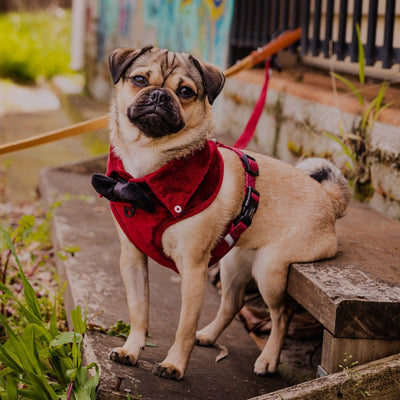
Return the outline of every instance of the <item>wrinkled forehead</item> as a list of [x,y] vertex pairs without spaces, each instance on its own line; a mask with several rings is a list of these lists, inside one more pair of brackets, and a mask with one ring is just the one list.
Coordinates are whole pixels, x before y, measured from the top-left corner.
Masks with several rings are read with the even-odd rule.
[[152,49],[148,51],[136,59],[127,72],[127,75],[131,75],[136,70],[140,69],[141,73],[145,73],[147,71],[149,75],[156,73],[162,77],[164,81],[173,75],[180,75],[189,78],[195,83],[199,90],[202,89],[202,79],[200,73],[187,53],[182,53],[174,52],[163,49],[152,48]]

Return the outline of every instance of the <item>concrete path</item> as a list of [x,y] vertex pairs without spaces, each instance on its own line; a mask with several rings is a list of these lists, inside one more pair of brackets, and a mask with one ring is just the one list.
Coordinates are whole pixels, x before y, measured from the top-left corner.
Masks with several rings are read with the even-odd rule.
[[[109,354],[112,348],[123,343],[121,339],[98,333],[88,333],[86,342],[85,355],[87,362],[97,361],[101,368],[100,399],[126,399],[127,390],[142,396],[141,400],[214,399],[244,400],[282,388],[286,385],[280,377],[264,378],[253,375],[253,363],[260,352],[239,321],[234,321],[218,342],[228,348],[228,357],[216,364],[215,359],[219,352],[217,348],[195,347],[186,375],[181,382],[169,381],[152,375],[151,368],[155,363],[163,360],[169,347],[172,343],[179,315],[180,300],[179,275],[152,263],[150,267],[150,287],[151,299],[150,326],[151,340],[158,347],[147,347],[137,367],[130,367],[119,365],[109,360]],[[92,202],[75,199],[63,203],[54,216],[53,242],[56,248],[78,245],[81,249],[72,257],[58,261],[58,270],[60,277],[68,282],[65,298],[67,313],[76,306],[88,304],[90,322],[107,328],[120,319],[129,322],[124,289],[118,268],[119,246],[106,200],[98,198],[90,185],[90,177],[93,172],[103,172],[105,168],[105,158],[42,171],[40,187],[44,201],[49,205],[62,194],[93,196]],[[219,303],[219,296],[210,283],[199,327],[204,325],[214,317]],[[123,379],[119,391],[114,390],[119,377]]]

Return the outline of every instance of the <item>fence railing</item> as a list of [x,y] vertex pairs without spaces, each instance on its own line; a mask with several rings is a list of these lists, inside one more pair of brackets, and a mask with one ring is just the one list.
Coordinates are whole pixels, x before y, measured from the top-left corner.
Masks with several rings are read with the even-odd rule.
[[[288,29],[302,28],[302,36],[300,42],[291,47],[292,52],[297,51],[302,55],[308,55],[316,57],[322,54],[324,58],[334,57],[339,61],[349,58],[351,62],[358,62],[357,23],[363,30],[366,29],[366,42],[363,43],[366,61],[366,65],[371,66],[381,60],[383,68],[389,68],[395,63],[400,63],[400,49],[393,46],[396,0],[385,0],[384,32],[383,45],[376,45],[378,17],[378,0],[354,0],[350,2],[346,0],[316,0],[312,2],[308,0],[235,0],[235,5],[230,38],[231,44],[230,61],[233,62],[251,49],[262,45],[271,39],[276,32]],[[368,7],[368,15],[366,19],[362,20],[362,8],[364,2]],[[349,15],[352,21],[351,26],[351,35],[347,35]],[[334,13],[335,5],[339,8],[339,13]],[[333,37],[335,23],[337,34]],[[351,36],[351,40],[346,40],[347,36]],[[361,25],[366,22],[366,26]]]

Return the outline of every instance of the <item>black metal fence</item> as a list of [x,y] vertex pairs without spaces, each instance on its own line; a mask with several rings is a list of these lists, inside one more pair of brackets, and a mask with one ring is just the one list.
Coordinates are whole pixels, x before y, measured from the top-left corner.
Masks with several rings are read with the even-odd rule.
[[[396,0],[386,0],[384,22],[384,37],[382,46],[376,46],[376,39],[378,16],[378,0],[365,1],[368,5],[367,27],[362,26],[362,10],[363,0],[355,0],[351,2],[354,8],[350,9],[348,0],[314,0],[311,8],[311,0],[235,0],[230,42],[231,44],[230,59],[231,63],[245,56],[252,50],[267,43],[277,32],[302,26],[302,36],[300,42],[291,47],[292,53],[297,51],[302,55],[318,56],[322,53],[324,58],[336,57],[339,62],[349,56],[351,62],[358,62],[358,44],[356,28],[357,24],[363,29],[367,29],[367,41],[363,43],[366,61],[366,65],[372,66],[378,61],[382,61],[382,68],[389,68],[395,63],[400,63],[400,49],[393,46]],[[348,15],[352,15],[352,26],[351,41],[346,41]],[[339,14],[335,16],[334,9],[335,1],[339,3]],[[333,37],[333,29],[334,23],[338,24],[336,38]],[[324,20],[323,27],[320,23]]]

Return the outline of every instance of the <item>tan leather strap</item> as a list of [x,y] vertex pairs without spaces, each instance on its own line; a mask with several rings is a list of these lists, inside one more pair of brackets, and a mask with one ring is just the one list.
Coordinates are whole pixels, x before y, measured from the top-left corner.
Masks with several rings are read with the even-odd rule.
[[[24,139],[13,142],[0,145],[0,155],[55,141],[69,137],[78,135],[95,130],[107,127],[109,118],[107,114],[99,117],[84,121],[77,124],[62,128]],[[301,28],[291,31],[286,31],[258,50],[253,51],[250,55],[245,58],[226,70],[224,74],[227,77],[231,76],[244,69],[248,69],[289,46],[299,40],[301,36]]]

